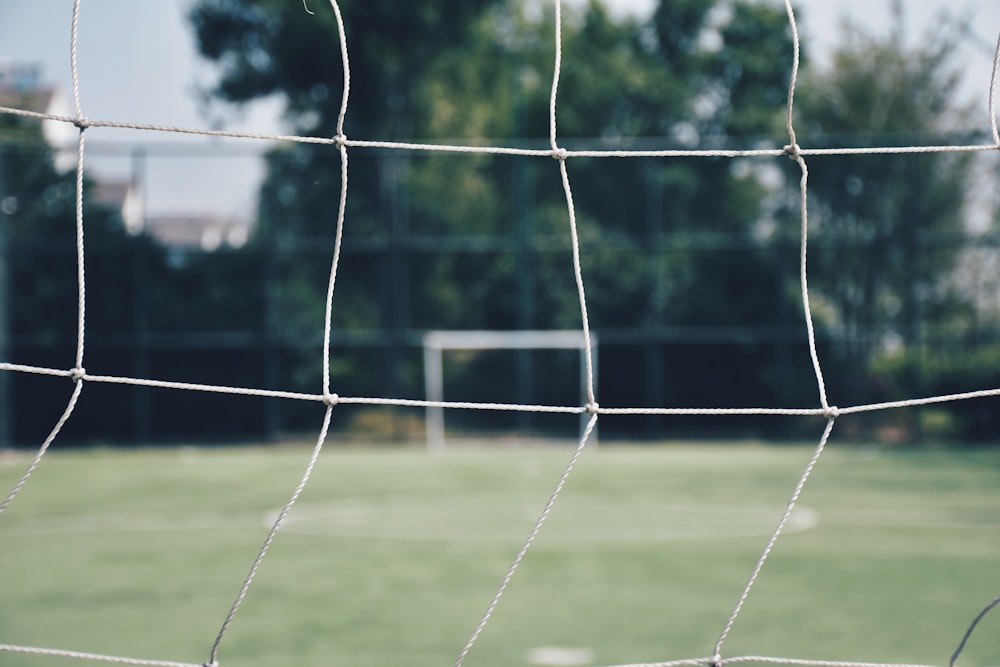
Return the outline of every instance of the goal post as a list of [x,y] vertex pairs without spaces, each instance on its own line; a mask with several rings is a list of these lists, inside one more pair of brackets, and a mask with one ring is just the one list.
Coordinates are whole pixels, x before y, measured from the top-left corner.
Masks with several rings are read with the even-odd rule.
[[[582,404],[587,403],[586,339],[582,330],[437,330],[426,332],[423,337],[425,392],[427,402],[425,422],[428,452],[437,453],[445,449],[443,352],[447,351],[464,350],[478,350],[577,349],[580,355],[580,381]],[[598,354],[597,336],[592,331],[590,336],[591,362],[595,387],[597,382]],[[581,416],[581,432],[586,426],[589,415],[584,412]],[[597,442],[596,430],[591,436],[592,442]]]

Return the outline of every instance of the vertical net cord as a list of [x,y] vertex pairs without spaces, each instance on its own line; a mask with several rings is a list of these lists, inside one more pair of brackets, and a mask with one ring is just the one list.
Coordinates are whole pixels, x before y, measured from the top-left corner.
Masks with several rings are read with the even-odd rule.
[[793,60],[786,107],[786,128],[789,136],[790,144],[784,148],[788,154],[800,167],[801,175],[799,187],[800,191],[801,242],[800,251],[800,284],[803,308],[807,332],[809,350],[818,388],[820,402],[824,411],[830,411],[826,391],[825,383],[817,351],[809,296],[807,266],[808,226],[808,169],[805,161],[800,152],[793,123],[794,100],[800,63],[800,40],[794,13],[790,0],[784,0],[785,6],[793,41]]
[[596,413],[597,407],[594,384],[592,345],[587,306],[581,266],[575,207],[566,164],[567,152],[559,147],[557,141],[557,100],[562,58],[562,27],[561,0],[555,0],[554,68],[550,95],[549,120],[550,145],[553,157],[559,161],[561,179],[566,200],[569,220],[574,274],[581,314],[582,330],[584,339],[587,401],[587,410],[592,414]]
[[722,646],[732,629],[748,597],[751,590],[793,511],[796,504],[806,483],[823,452],[836,419],[832,417],[828,419],[819,443],[797,483],[782,515],[752,571],[750,576],[739,597],[737,602],[716,642],[710,663],[714,666],[722,664],[721,652]]
[[343,127],[349,95],[350,73],[346,42],[346,32],[337,0],[329,0],[336,17],[341,48],[344,82],[341,107],[337,125],[337,134],[341,157],[341,185],[335,244],[327,290],[322,357],[324,398],[327,405],[320,432],[305,469],[296,487],[274,521],[212,645],[206,667],[215,667],[218,663],[218,652],[222,641],[238,610],[242,604],[272,543],[292,508],[305,488],[321,453],[329,431],[333,409],[337,402],[337,397],[330,392],[330,378],[329,359],[331,338],[332,304],[339,263],[345,217],[348,181],[346,144],[343,140]]
[[989,91],[989,110],[990,124],[993,141],[996,148],[1000,150],[1000,132],[998,132],[998,128],[996,110],[996,100],[998,81],[1000,77],[1000,35],[998,35],[998,39],[995,51]]
[[460,667],[490,620],[494,612],[520,564],[536,539],[563,489],[590,437],[597,422],[598,414],[592,414],[578,444],[539,516],[522,546],[504,576],[497,590],[471,636],[462,649],[455,663],[455,667]]
[[323,394],[328,404],[337,402],[330,389],[330,361],[332,330],[332,305],[341,252],[348,191],[348,158],[344,126],[350,91],[350,69],[345,27],[337,0],[329,0],[336,19],[341,50],[343,77],[343,85],[342,98],[336,128],[336,137],[341,159],[341,185],[335,236],[335,243],[326,297],[322,364],[323,372]]
[[522,546],[513,560],[475,629],[461,650],[455,662],[455,667],[462,667],[464,661],[487,625],[519,566],[535,541],[578,461],[597,423],[598,417],[594,389],[590,335],[582,273],[579,256],[579,245],[572,194],[566,166],[565,151],[558,148],[556,137],[556,103],[561,64],[561,0],[555,0],[555,54],[552,89],[550,99],[550,142],[554,158],[559,159],[561,178],[566,196],[572,240],[574,270],[580,303],[585,347],[587,382],[588,410],[590,417],[580,439],[558,481]]
[[995,607],[1000,603],[1000,595],[986,605],[976,616],[970,624],[963,636],[958,646],[949,659],[948,667],[955,667],[957,659],[963,651],[967,643],[979,622]]
[[592,414],[596,414],[598,407],[595,394],[593,365],[592,346],[580,256],[580,247],[576,222],[575,208],[565,158],[559,158],[560,172],[569,215],[573,266],[576,283],[581,314],[583,337],[584,335],[587,402],[586,410]]
[[[75,114],[79,128],[78,151],[76,170],[76,199],[75,204],[78,298],[77,346],[75,371],[79,376],[83,375],[83,366],[85,331],[85,305],[86,285],[85,278],[83,213],[85,136],[88,125],[83,117],[81,104],[77,53],[78,49],[78,31],[81,0],[75,0],[73,12],[71,32],[71,71]],[[76,377],[77,382],[81,382],[83,377]]]
[[66,408],[19,479],[0,503],[0,514],[8,507],[40,463],[49,447],[70,417],[75,408],[77,402],[82,390],[83,382],[79,379],[76,383]]
[[222,640],[244,600],[261,564],[267,553],[276,535],[282,526],[287,516],[304,489],[311,475],[320,454],[329,429],[333,407],[331,404],[326,409],[321,430],[306,467],[296,487],[274,521],[227,615],[212,645],[208,661],[204,663],[206,667],[214,667],[218,665],[217,656]]
[[72,13],[70,60],[74,107],[76,122],[79,127],[75,184],[75,222],[77,281],[77,340],[74,367],[71,374],[75,386],[65,409],[23,473],[0,503],[0,513],[4,512],[39,465],[51,445],[73,413],[82,392],[83,380],[85,373],[83,365],[85,338],[85,299],[86,291],[84,253],[84,226],[83,207],[85,136],[87,124],[82,115],[77,59],[78,30],[81,0],[75,0]]
[[817,382],[820,401],[828,419],[818,445],[798,481],[784,511],[751,573],[741,593],[716,642],[711,660],[711,665],[719,665],[722,661],[721,652],[723,644],[730,633],[753,587],[794,509],[803,489],[825,448],[837,416],[837,408],[829,406],[822,371],[817,353],[808,292],[807,269],[807,234],[808,230],[807,201],[808,171],[804,158],[800,154],[793,125],[793,105],[800,60],[799,36],[793,9],[790,0],[784,0],[793,40],[793,62],[789,87],[786,115],[786,125],[790,140],[786,151],[798,164],[802,174],[800,183],[801,239],[800,266],[800,280],[803,307],[807,330],[809,349]]
[[554,65],[552,83],[550,91],[549,118],[549,125],[550,145],[554,157],[558,157],[556,113],[558,86],[561,73],[561,61],[562,55],[561,51],[562,33],[561,0],[554,0],[555,9],[554,18]]

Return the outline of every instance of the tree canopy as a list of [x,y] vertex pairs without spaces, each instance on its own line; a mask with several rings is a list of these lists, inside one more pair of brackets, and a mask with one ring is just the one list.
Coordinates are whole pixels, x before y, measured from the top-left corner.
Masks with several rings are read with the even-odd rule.
[[[902,347],[914,352],[933,344],[936,333],[954,323],[968,307],[969,296],[955,291],[953,276],[967,233],[967,188],[974,164],[970,153],[943,152],[911,155],[867,154],[811,159],[810,184],[816,233],[812,262],[822,322],[835,338],[840,360],[855,368],[866,368],[876,356]],[[972,143],[970,110],[958,101],[962,70],[955,56],[961,35],[958,25],[943,21],[924,39],[909,45],[906,41],[901,6],[897,6],[894,29],[885,36],[873,35],[863,27],[849,24],[827,70],[813,69],[804,82],[799,106],[803,138],[820,147],[849,145],[855,147]],[[863,387],[853,386],[854,400],[878,398]],[[864,381],[865,374],[851,374],[853,382]],[[937,332],[924,325],[928,320],[938,323]]]
[[[334,308],[334,326],[404,343],[420,328],[574,328],[580,325],[568,255],[565,205],[556,170],[523,158],[413,154],[352,154],[344,262]],[[649,360],[660,366],[683,365],[684,354],[665,360],[661,352],[671,326],[758,327],[789,311],[784,283],[792,278],[795,264],[775,265],[771,251],[756,244],[752,231],[764,201],[764,187],[750,170],[735,170],[728,161],[580,160],[571,163],[591,318],[611,351],[617,334],[624,344],[630,329],[647,328]],[[648,20],[614,17],[596,0],[579,9],[566,9],[557,120],[562,142],[581,138],[611,146],[646,140],[666,146],[752,142],[780,128],[791,44],[784,12],[755,2],[735,2],[727,13],[711,0],[663,3]],[[345,130],[354,138],[480,142],[493,139],[541,146],[547,137],[554,26],[551,11],[520,2],[455,3],[455,7],[342,2],[353,80]],[[332,13],[311,15],[288,3],[211,0],[197,4],[191,14],[202,53],[219,65],[215,94],[235,104],[278,92],[287,100],[288,121],[294,132],[332,135],[343,85]],[[269,155],[270,174],[261,192],[259,238],[329,248],[340,167],[337,150],[292,145]],[[317,330],[327,269],[324,253],[306,257],[303,249],[279,261],[289,313],[282,321],[303,333]],[[387,356],[388,392],[415,392],[398,354]],[[605,373],[607,383],[635,388],[621,401],[664,402],[663,388],[646,396],[625,369],[619,382]],[[678,367],[703,402],[718,385],[717,379]],[[343,380],[365,375],[348,363]],[[748,378],[736,391],[756,394]]]

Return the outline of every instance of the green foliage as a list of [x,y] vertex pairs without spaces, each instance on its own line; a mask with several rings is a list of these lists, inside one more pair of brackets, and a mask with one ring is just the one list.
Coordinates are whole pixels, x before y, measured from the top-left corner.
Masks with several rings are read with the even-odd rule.
[[[948,395],[1000,388],[1000,344],[977,345],[967,342],[956,349],[920,352],[907,350],[875,359],[872,372],[889,384],[889,390],[899,395],[905,391],[910,396],[929,396]],[[919,420],[910,427],[916,429],[915,437],[923,436],[935,440],[952,440],[995,444],[1000,427],[1000,413],[996,408],[996,397],[961,400],[948,404],[944,413],[930,411],[930,420]]]
[[[658,405],[811,404],[816,391],[801,332],[795,196],[783,200],[775,180],[799,181],[793,164],[779,172],[752,160],[621,160],[575,158],[569,162],[589,316],[613,365],[602,370],[603,404]],[[335,384],[376,395],[420,396],[418,335],[430,328],[578,328],[580,316],[570,261],[565,196],[554,164],[535,158],[352,149],[344,244],[333,307]],[[781,8],[750,0],[661,2],[649,19],[618,18],[595,0],[564,11],[557,125],[559,142],[609,148],[782,145],[792,46],[786,14]],[[920,350],[926,317],[959,328],[969,309],[953,278],[958,250],[947,238],[963,215],[970,156],[944,154],[810,158],[810,286],[830,388],[842,403],[877,399],[889,383],[870,362],[892,342]],[[548,146],[554,12],[519,0],[469,3],[343,2],[352,83],[344,130],[351,138]],[[958,33],[946,28],[914,48],[904,43],[899,26],[885,39],[851,27],[829,70],[811,72],[805,55],[795,120],[802,146],[922,143],[966,122],[953,100],[960,71],[952,56]],[[260,199],[258,232],[242,270],[267,276],[261,296],[270,338],[289,353],[291,385],[313,392],[321,373],[316,353],[324,312],[342,163],[336,147],[289,145],[272,150]],[[284,98],[291,132],[324,136],[335,134],[343,84],[334,14],[323,6],[313,15],[294,3],[203,0],[190,13],[200,49],[218,68],[214,97],[225,105],[275,95]],[[477,385],[495,361],[471,359],[464,391]]]
[[[969,153],[931,153],[918,155],[860,155],[810,159],[811,222],[816,226],[809,260],[817,299],[830,308],[820,311],[822,324],[837,335],[839,358],[854,368],[863,368],[890,336],[907,346],[919,346],[922,319],[933,316],[944,326],[950,313],[960,311],[963,298],[948,283],[958,260],[972,160]],[[849,27],[828,71],[814,71],[804,79],[799,109],[799,142],[818,147],[849,144],[856,147],[962,142],[955,128],[970,127],[968,111],[956,103],[961,66],[954,55],[961,36],[958,27],[943,21],[926,39],[913,46],[903,43],[901,16],[897,16],[896,30],[885,37],[874,36],[858,26]],[[851,400],[867,400],[861,389],[848,378]],[[853,373],[854,380],[863,379],[864,373]]]
[[786,105],[790,73],[791,35],[786,13],[766,5],[745,2],[733,4],[731,17],[719,31],[723,48],[710,58],[710,70],[716,78],[714,93],[724,100],[719,121],[721,133],[732,136],[754,136],[784,129],[781,111]]
[[[387,337],[391,347],[412,331],[428,328],[578,328],[581,320],[570,261],[565,199],[555,166],[530,157],[382,154],[352,150],[344,252],[334,303],[334,328],[349,335]],[[785,316],[794,265],[778,265],[752,232],[767,191],[751,171],[735,171],[729,161],[573,160],[570,164],[591,322],[601,331],[643,328],[656,332],[677,324],[759,326]],[[736,2],[729,16],[710,20],[715,2],[664,3],[648,21],[615,18],[596,0],[579,9],[565,8],[557,130],[562,143],[583,137],[625,147],[646,137],[660,145],[695,140],[718,142],[771,134],[779,125],[789,69],[778,53],[792,53],[783,12],[754,3]],[[551,9],[536,11],[523,2],[458,3],[436,15],[422,4],[343,3],[353,82],[344,131],[353,138],[548,144],[554,22]],[[202,53],[219,65],[215,96],[236,103],[276,93],[286,98],[290,126],[297,132],[332,135],[340,105],[339,49],[330,11],[309,15],[295,5],[212,0],[196,5],[191,15]],[[269,155],[269,177],[261,190],[259,248],[282,248],[277,257],[284,331],[293,340],[321,327],[341,166],[337,149],[290,145]],[[732,251],[719,255],[702,248],[705,237],[723,238]],[[758,373],[746,372],[742,385],[746,395],[759,395]],[[635,382],[611,369],[602,379],[608,388]],[[355,379],[373,375],[358,362],[339,367]],[[419,388],[396,381],[380,392],[419,394]],[[318,366],[304,357],[305,377],[317,378]],[[389,376],[415,375],[403,369],[387,369]],[[767,34],[767,52],[754,43]]]
[[[314,13],[282,1],[208,0],[195,5],[190,14],[201,54],[220,63],[220,78],[214,93],[232,102],[245,102],[268,95],[280,94],[287,102],[288,117],[297,133],[333,134],[340,103],[341,75],[340,48],[334,14],[326,7]],[[465,48],[470,37],[469,24],[498,0],[448,0],[432,3],[400,3],[389,0],[355,0],[339,3],[348,29],[352,76],[356,82],[351,97],[351,131],[360,136],[377,136],[385,140],[407,138],[419,134],[421,109],[414,104],[415,82],[423,79],[427,68],[444,51]]]
[[[2,217],[9,294],[13,296],[7,325],[16,345],[44,341],[75,341],[77,309],[76,217],[76,172],[59,173],[55,168],[51,149],[44,142],[38,122],[4,114],[0,119],[0,195],[6,202]],[[98,290],[122,280],[123,267],[101,259],[125,257],[126,251],[136,251],[138,262],[156,252],[145,239],[132,239],[126,234],[119,218],[108,208],[92,204],[89,196],[91,183],[86,182],[84,193],[84,214],[88,221],[85,253],[95,259],[88,277]],[[130,298],[116,292],[103,299],[95,299],[90,310],[93,327],[98,333],[118,333],[131,327]],[[46,271],[37,270],[44,264]]]
[[[260,331],[264,309],[259,255],[218,253],[210,256],[191,255],[181,262],[168,261],[167,251],[149,236],[127,234],[119,210],[93,201],[93,185],[88,178],[84,185],[85,345],[84,367],[93,374],[249,386],[262,385],[261,360],[238,352],[239,344],[247,345],[244,332]],[[1,215],[6,308],[4,361],[66,370],[74,366],[78,332],[78,267],[76,241],[76,173],[56,170],[51,149],[43,140],[39,122],[6,115],[0,116],[0,201],[5,202]],[[147,390],[95,383],[89,386],[62,434],[62,441],[71,445],[95,440],[137,442],[153,431],[161,438],[195,433],[234,436],[260,424],[246,418],[245,405],[212,403],[217,397],[201,396],[198,421],[175,418],[190,409],[191,396],[165,395],[154,403]],[[19,373],[10,375],[9,405],[4,405],[14,445],[38,446],[64,408],[70,385],[65,381]]]

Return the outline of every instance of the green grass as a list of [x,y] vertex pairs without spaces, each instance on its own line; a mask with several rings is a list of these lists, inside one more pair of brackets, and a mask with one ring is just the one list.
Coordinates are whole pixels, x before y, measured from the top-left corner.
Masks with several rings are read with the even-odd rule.
[[[323,456],[290,521],[275,543],[219,651],[221,665],[414,667],[450,665],[471,633],[570,456],[566,449],[479,451],[430,456],[416,450],[356,450],[330,448]],[[266,532],[265,521],[289,496],[308,458],[307,448],[52,452],[0,520],[0,642],[155,659],[202,662]],[[586,453],[466,665],[521,666],[534,646],[586,647],[599,665],[708,656],[811,451],[811,447],[690,445],[649,448],[606,447]],[[1000,450],[882,450],[834,446],[825,454],[801,498],[802,508],[769,559],[725,646],[722,654],[945,664],[971,619],[1000,589]],[[985,617],[959,664],[1000,665],[1000,612]],[[0,651],[0,665],[89,664]],[[28,461],[22,456],[0,459],[0,491],[6,492]]]

